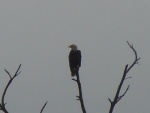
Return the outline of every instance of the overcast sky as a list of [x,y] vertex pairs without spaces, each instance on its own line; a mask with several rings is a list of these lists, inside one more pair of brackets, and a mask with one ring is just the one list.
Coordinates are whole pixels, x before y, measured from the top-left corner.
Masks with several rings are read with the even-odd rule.
[[81,113],[80,103],[75,99],[78,94],[77,84],[73,81],[72,82],[68,62],[68,55],[70,50],[67,46],[73,43],[77,44],[82,53],[82,65],[80,69],[80,75],[83,91],[83,96],[87,113],[108,113],[110,105],[108,98],[114,99],[113,98],[123,73],[124,68],[126,64],[131,64],[135,58],[133,52],[129,47],[126,42],[127,41],[134,45],[139,57],[141,58],[139,65],[137,65],[129,72],[128,77],[132,76],[132,79],[126,80],[122,90],[122,94],[126,87],[130,84],[130,88],[126,95],[115,107],[114,113],[150,113],[150,74],[149,70],[150,66],[150,62],[149,58],[150,54],[149,48],[150,48],[150,0],[1,0],[0,3],[0,81],[0,94],[1,96],[8,79],[9,81],[9,76],[5,73],[4,69],[6,69],[12,74],[14,74],[19,65],[22,64],[21,73],[13,82],[9,88],[5,100],[7,110],[11,113],[38,113],[46,101],[49,101],[43,113]]

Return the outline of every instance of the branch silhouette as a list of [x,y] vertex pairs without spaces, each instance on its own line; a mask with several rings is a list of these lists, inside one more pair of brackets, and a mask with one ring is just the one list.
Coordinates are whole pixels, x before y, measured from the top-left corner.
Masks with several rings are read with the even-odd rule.
[[128,72],[133,68],[135,64],[138,64],[138,61],[141,59],[137,57],[137,53],[133,46],[133,44],[131,45],[127,40],[127,43],[132,50],[133,50],[135,57],[134,61],[133,62],[129,67],[128,64],[125,66],[124,72],[121,80],[119,85],[115,96],[113,102],[109,97],[108,99],[111,105],[110,108],[109,113],[113,113],[113,110],[115,106],[125,95],[129,89],[130,85],[128,85],[128,86],[123,94],[121,96],[120,93],[121,89],[125,80],[130,78],[132,77],[128,77],[126,78]]
[[44,109],[48,102],[49,101],[47,101],[42,108],[40,113],[42,113]]
[[[5,69],[4,68],[5,71],[8,75],[10,79],[9,80],[6,86],[2,95],[0,106],[0,110],[4,112],[5,113],[9,113],[5,106],[6,105],[5,100],[5,96],[9,87],[10,86],[12,82],[15,78],[16,77],[22,72],[20,71],[19,71],[21,67],[21,64],[20,64],[17,70],[13,76],[8,72],[10,71],[8,71]],[[42,113],[47,103],[47,101],[42,108],[40,113]]]
[[77,81],[76,82],[78,86],[79,94],[79,96],[76,96],[77,98],[78,101],[79,99],[81,107],[83,113],[86,113],[86,110],[84,104],[82,93],[82,89],[80,81],[79,73],[77,71],[76,75],[77,79],[72,78],[74,79],[71,80]]
[[9,72],[5,69],[4,69],[7,74],[9,75],[10,79],[7,84],[2,95],[0,106],[0,110],[1,110],[5,113],[9,113],[6,108],[5,105],[6,105],[5,100],[5,96],[9,86],[10,86],[15,77],[16,77],[22,72],[19,72],[21,65],[22,64],[20,64],[17,70],[13,76],[11,76]]

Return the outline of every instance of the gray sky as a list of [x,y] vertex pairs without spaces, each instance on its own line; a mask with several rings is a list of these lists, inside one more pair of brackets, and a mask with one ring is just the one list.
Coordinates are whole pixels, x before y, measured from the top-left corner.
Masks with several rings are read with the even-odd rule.
[[80,105],[75,96],[79,93],[75,82],[71,80],[68,64],[68,56],[70,49],[68,49],[68,45],[73,43],[77,44],[82,53],[82,65],[80,70],[80,74],[83,91],[83,95],[85,102],[85,106],[88,113],[108,113],[110,105],[108,98],[113,99],[114,96],[122,75],[124,68],[127,63],[131,64],[134,58],[134,54],[127,44],[126,41],[133,43],[139,57],[141,57],[140,64],[135,66],[130,72],[128,76],[132,76],[132,79],[125,80],[124,89],[130,84],[131,85],[130,89],[124,98],[119,102],[115,108],[114,113],[149,113],[150,109],[150,91],[149,87],[150,83],[150,74],[149,70],[150,64],[149,56],[150,28],[150,0],[0,0],[0,58],[1,62],[0,69],[0,94],[1,94],[9,78],[3,69],[6,68],[13,75],[21,62],[22,66],[21,69],[22,73],[14,80],[12,85],[10,86],[6,96],[6,108],[12,113],[38,113],[45,102],[48,101],[46,108],[44,109],[44,113],[81,113]]

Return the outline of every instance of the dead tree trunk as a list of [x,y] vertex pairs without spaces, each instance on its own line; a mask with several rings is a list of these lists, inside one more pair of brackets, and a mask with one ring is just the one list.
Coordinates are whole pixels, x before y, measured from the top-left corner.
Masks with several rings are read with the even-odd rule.
[[82,93],[82,89],[80,81],[79,73],[77,71],[76,75],[77,79],[72,78],[74,79],[71,80],[77,81],[76,82],[78,86],[79,92],[79,96],[76,96],[77,98],[78,101],[79,99],[81,107],[83,113],[86,113],[86,110],[84,104]]
[[139,60],[141,59],[137,57],[137,53],[132,44],[131,46],[127,40],[127,43],[129,46],[133,51],[135,55],[135,59],[133,63],[128,67],[128,63],[125,67],[124,72],[121,80],[119,85],[115,96],[113,102],[112,100],[108,98],[109,101],[111,105],[110,104],[110,108],[109,113],[113,113],[114,108],[117,103],[122,99],[122,96],[123,98],[129,89],[130,85],[128,85],[128,86],[123,94],[121,96],[120,93],[121,89],[125,80],[129,78],[132,78],[130,77],[126,78],[127,74],[130,70],[135,64],[138,64],[138,60]]

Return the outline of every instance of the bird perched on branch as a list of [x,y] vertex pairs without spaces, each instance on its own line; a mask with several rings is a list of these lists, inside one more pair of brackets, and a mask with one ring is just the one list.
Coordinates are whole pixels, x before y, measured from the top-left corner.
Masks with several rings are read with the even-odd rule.
[[71,48],[71,50],[69,54],[69,63],[71,74],[72,77],[76,75],[79,70],[79,69],[81,65],[81,51],[77,49],[77,46],[73,44],[67,47]]

